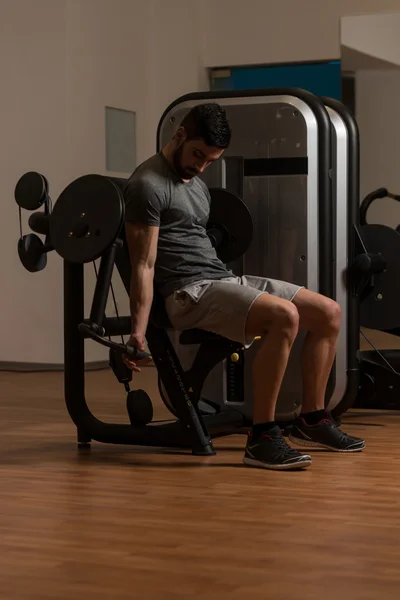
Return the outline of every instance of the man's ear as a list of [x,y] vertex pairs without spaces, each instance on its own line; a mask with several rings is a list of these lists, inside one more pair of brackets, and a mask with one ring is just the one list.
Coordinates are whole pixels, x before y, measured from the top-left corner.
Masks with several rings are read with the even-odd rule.
[[186,140],[186,136],[187,137],[185,128],[182,126],[180,126],[177,130],[174,136],[175,141],[179,144],[181,144]]

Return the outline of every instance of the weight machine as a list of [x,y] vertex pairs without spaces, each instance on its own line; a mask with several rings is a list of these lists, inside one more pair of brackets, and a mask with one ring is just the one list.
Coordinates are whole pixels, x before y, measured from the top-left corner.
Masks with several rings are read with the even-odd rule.
[[[237,274],[252,274],[289,280],[336,299],[341,304],[344,319],[337,355],[327,391],[326,406],[338,416],[354,404],[359,384],[359,360],[358,351],[359,311],[361,282],[377,276],[377,271],[393,258],[377,259],[380,240],[371,233],[374,226],[359,225],[358,200],[358,129],[343,105],[327,98],[321,99],[301,90],[283,90],[192,94],[179,99],[166,110],[160,121],[157,136],[158,149],[170,138],[186,111],[199,102],[217,101],[225,108],[235,135],[222,160],[205,172],[204,178],[212,197],[208,234],[220,258]],[[114,265],[118,270],[128,295],[130,287],[130,263],[124,235],[124,179],[93,174],[80,177],[69,184],[52,207],[47,179],[33,171],[21,177],[15,189],[15,199],[20,209],[36,211],[44,205],[44,211],[32,213],[28,223],[35,234],[21,235],[17,248],[22,263],[31,273],[45,268],[47,252],[54,250],[64,260],[64,320],[65,398],[68,411],[77,428],[79,446],[87,446],[93,440],[107,443],[189,448],[197,455],[214,454],[212,438],[246,431],[253,421],[250,375],[253,348],[245,352],[241,345],[202,330],[174,331],[168,321],[162,298],[155,294],[146,339],[157,370],[162,399],[176,419],[160,423],[154,422],[151,400],[143,390],[131,390],[132,373],[121,360],[124,353],[138,356],[135,350],[111,340],[113,336],[130,334],[130,317],[106,317],[105,311]],[[102,423],[90,412],[85,399],[84,342],[89,338],[109,348],[111,366],[117,378],[126,388],[129,423],[119,425]],[[277,420],[287,426],[300,409],[299,339],[293,349],[277,407]],[[84,264],[99,260],[100,264],[90,315],[84,318]]]
[[[65,363],[65,398],[68,411],[77,428],[79,446],[88,446],[92,439],[106,443],[191,448],[195,455],[214,454],[212,438],[236,432],[246,424],[240,412],[233,410],[203,417],[197,407],[202,384],[209,370],[228,355],[235,355],[240,348],[240,344],[197,329],[185,331],[181,337],[181,344],[200,344],[197,361],[189,373],[183,372],[166,332],[170,326],[160,298],[156,295],[146,336],[153,359],[171,399],[171,411],[178,419],[167,423],[152,423],[153,413],[151,400],[143,390],[130,390],[129,384],[133,373],[123,364],[122,356],[127,353],[137,359],[149,356],[131,347],[111,341],[111,336],[130,334],[130,318],[106,318],[105,311],[114,265],[118,270],[127,292],[130,288],[131,267],[123,228],[125,209],[123,194],[125,180],[93,175],[83,176],[74,181],[63,191],[51,212],[47,180],[40,174],[32,172],[24,175],[16,185],[15,198],[20,208],[30,209],[45,206],[44,213],[34,213],[28,221],[32,229],[47,236],[44,244],[36,234],[29,234],[20,238],[18,247],[21,260],[25,267],[32,272],[44,269],[47,251],[54,249],[64,260],[64,341]],[[84,340],[90,338],[110,349],[110,366],[127,391],[127,409],[131,424],[117,425],[103,423],[94,417],[87,406],[84,393]],[[213,207],[210,215],[209,234],[216,248],[220,248],[223,255],[238,258],[247,247],[252,234],[252,221],[248,210],[241,200],[225,190],[210,189]],[[85,319],[83,310],[84,290],[83,265],[101,258],[89,319]],[[227,229],[227,222],[220,225],[221,204],[240,215],[240,228]]]
[[[398,299],[400,292],[400,225],[396,229],[380,224],[371,224],[366,220],[370,206],[379,199],[389,198],[400,202],[400,196],[390,192],[385,188],[380,188],[368,194],[363,200],[360,207],[360,225],[357,231],[358,256],[354,265],[359,298],[361,302],[360,317],[360,325],[365,328],[390,334],[400,337],[400,313],[398,305]],[[359,353],[360,369],[360,389],[354,405],[357,407],[390,410],[400,408],[400,350],[396,349],[378,350],[363,334],[374,350],[365,350]]]
[[[338,416],[352,405],[357,394],[359,371],[357,356],[359,345],[359,304],[347,281],[347,268],[354,260],[354,225],[358,224],[359,192],[359,159],[358,132],[355,122],[342,104],[328,98],[319,98],[300,90],[285,89],[266,91],[225,92],[217,95],[193,94],[178,99],[166,109],[160,121],[157,138],[159,149],[171,138],[187,110],[199,102],[214,100],[223,106],[235,135],[229,148],[225,151],[221,160],[207,169],[202,176],[207,186],[220,186],[242,197],[254,219],[254,234],[250,247],[240,260],[227,265],[238,275],[247,274],[287,280],[335,299],[342,307],[343,323],[338,342],[338,350],[327,388],[326,407]],[[229,360],[221,361],[205,380],[201,402],[222,410],[228,407],[238,407],[248,420],[252,420],[252,363],[256,350],[255,344],[233,365]],[[290,423],[301,410],[301,391],[300,354],[304,337],[301,333],[293,346],[277,404],[276,419],[283,424]],[[179,332],[170,331],[170,336],[182,364],[188,369],[196,355],[197,348],[180,345]],[[164,400],[168,399],[160,381],[160,390]]]

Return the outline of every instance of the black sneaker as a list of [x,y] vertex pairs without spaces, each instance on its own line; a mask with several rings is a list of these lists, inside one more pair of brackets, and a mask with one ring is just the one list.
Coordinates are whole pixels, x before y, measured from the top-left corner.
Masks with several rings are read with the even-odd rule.
[[291,448],[286,442],[282,435],[280,428],[277,426],[253,440],[252,434],[249,434],[245,450],[245,454],[243,460],[244,464],[255,467],[276,470],[291,470],[305,468],[311,466],[311,457]]
[[295,444],[311,448],[323,448],[338,452],[357,452],[365,449],[365,439],[354,437],[347,434],[340,430],[338,426],[333,420],[328,411],[325,418],[315,425],[308,425],[302,417],[297,418],[289,436],[289,440]]

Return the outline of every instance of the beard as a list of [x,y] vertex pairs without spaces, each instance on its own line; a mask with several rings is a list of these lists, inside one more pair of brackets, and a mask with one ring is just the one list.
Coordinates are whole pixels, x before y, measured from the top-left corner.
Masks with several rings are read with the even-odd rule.
[[191,179],[197,175],[197,172],[187,170],[182,166],[183,144],[178,147],[173,156],[173,161],[174,167],[178,175],[183,179]]

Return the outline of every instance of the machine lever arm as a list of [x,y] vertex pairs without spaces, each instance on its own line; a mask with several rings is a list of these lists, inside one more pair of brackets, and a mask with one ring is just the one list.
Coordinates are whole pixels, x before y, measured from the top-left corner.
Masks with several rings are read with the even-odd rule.
[[89,338],[104,346],[112,349],[116,352],[123,354],[125,354],[133,359],[139,361],[150,357],[149,353],[140,351],[135,347],[124,344],[119,344],[110,340],[108,340],[95,332],[89,325],[85,323],[81,323],[78,327],[79,331],[85,338]]

